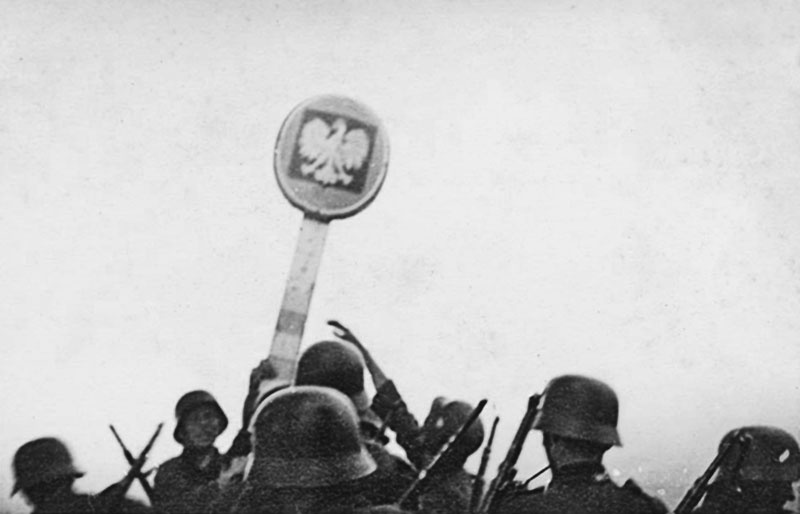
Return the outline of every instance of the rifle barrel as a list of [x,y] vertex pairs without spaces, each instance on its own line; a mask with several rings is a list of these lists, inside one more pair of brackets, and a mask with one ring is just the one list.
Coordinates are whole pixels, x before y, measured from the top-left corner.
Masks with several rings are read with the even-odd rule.
[[527,486],[532,481],[537,478],[550,469],[550,468],[549,464],[535,473],[524,482],[524,486]]
[[490,433],[489,437],[483,451],[478,471],[473,482],[473,486],[470,501],[469,512],[473,514],[481,502],[483,495],[484,481],[484,477],[490,457],[494,439],[499,421],[499,416],[495,416]]
[[487,492],[483,499],[478,512],[484,514],[489,512],[498,492],[503,489],[512,478],[515,473],[514,468],[518,459],[528,433],[530,431],[538,406],[541,396],[537,393],[529,397],[527,408],[525,413],[504,459],[498,468],[498,475],[493,479]]
[[110,424],[109,427],[118,443],[122,449],[124,455],[129,465],[132,465],[135,461],[133,456],[124,443],[121,439],[113,424]]

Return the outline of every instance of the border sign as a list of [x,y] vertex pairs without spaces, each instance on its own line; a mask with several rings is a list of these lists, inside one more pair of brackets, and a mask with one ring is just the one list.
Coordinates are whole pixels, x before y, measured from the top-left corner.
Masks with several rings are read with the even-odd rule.
[[361,211],[375,198],[384,181],[388,165],[389,147],[386,133],[379,119],[366,106],[346,97],[327,95],[312,98],[295,107],[284,122],[276,143],[274,161],[275,174],[279,187],[290,203],[305,212],[269,354],[270,361],[280,377],[293,380],[296,362],[330,220],[349,217]]
[[290,203],[310,216],[324,220],[329,220],[349,217],[361,211],[375,198],[383,183],[387,170],[389,154],[388,138],[381,122],[369,108],[349,98],[339,96],[327,95],[312,98],[298,105],[285,120],[276,143],[274,159],[275,174],[280,188]]

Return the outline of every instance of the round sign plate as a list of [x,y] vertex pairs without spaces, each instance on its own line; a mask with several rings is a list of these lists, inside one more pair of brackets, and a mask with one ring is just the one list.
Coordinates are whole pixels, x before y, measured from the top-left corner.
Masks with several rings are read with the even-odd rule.
[[303,102],[293,109],[282,125],[275,147],[274,166],[278,184],[290,203],[310,216],[324,220],[343,218],[354,215],[366,207],[376,196],[382,185],[387,171],[389,152],[388,138],[380,121],[368,107],[347,97],[327,95],[312,98]]

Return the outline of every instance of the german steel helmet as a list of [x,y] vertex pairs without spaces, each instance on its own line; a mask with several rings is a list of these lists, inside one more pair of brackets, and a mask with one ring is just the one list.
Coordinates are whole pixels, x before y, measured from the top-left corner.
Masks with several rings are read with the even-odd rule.
[[332,485],[361,478],[375,472],[376,464],[360,438],[358,416],[351,401],[342,393],[331,388],[315,386],[296,386],[275,393],[266,399],[254,423],[254,445],[253,462],[247,480],[269,487],[280,488],[293,487],[312,488]]
[[787,432],[779,428],[767,426],[749,426],[730,431],[725,435],[720,444],[720,451],[732,442],[733,446],[720,465],[720,477],[731,478],[736,478],[748,481],[778,481],[793,482],[800,479],[800,449],[796,440]]
[[18,449],[13,458],[13,466],[15,481],[12,491],[12,496],[22,489],[27,489],[38,484],[45,483],[63,477],[79,478],[85,474],[75,468],[71,454],[63,442],[53,437],[46,437],[27,442]]
[[532,425],[534,429],[564,437],[593,442],[605,445],[622,446],[617,430],[618,414],[618,400],[614,391],[606,384],[598,380],[578,375],[566,375],[552,379],[545,388],[539,409]]
[[187,415],[192,411],[202,406],[209,405],[216,411],[221,421],[221,433],[227,428],[228,420],[224,412],[218,403],[212,395],[206,391],[202,390],[197,390],[186,393],[182,396],[177,403],[175,409],[176,426],[172,435],[176,441],[183,444],[182,435],[183,434],[182,427],[184,421]]
[[[468,419],[473,410],[471,405],[462,401],[451,401],[443,397],[437,397],[432,403],[430,411],[422,427],[422,436],[429,451],[433,453],[439,450],[451,436],[455,435]],[[479,449],[484,439],[484,427],[479,417],[468,429],[460,441],[456,450],[462,457],[467,457]]]
[[301,356],[298,362],[295,379],[295,385],[312,385],[328,387],[339,390],[349,397],[359,412],[365,411],[370,407],[370,402],[364,390],[364,360],[359,350],[350,343],[335,341],[321,341],[310,346]]

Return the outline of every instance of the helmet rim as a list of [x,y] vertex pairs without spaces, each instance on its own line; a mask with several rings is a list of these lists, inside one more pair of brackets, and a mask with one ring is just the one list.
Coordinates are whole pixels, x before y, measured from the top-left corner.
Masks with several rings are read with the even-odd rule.
[[552,379],[545,388],[540,407],[530,428],[558,436],[610,446],[623,446],[617,427],[619,411],[619,404],[616,394],[611,387],[599,380],[581,375],[564,375]]

